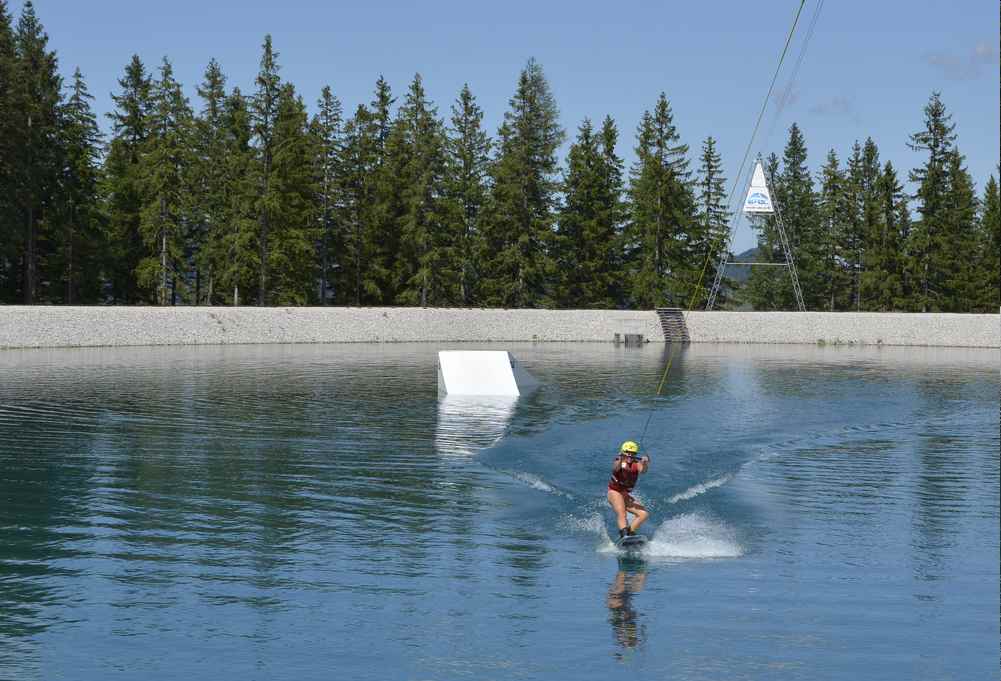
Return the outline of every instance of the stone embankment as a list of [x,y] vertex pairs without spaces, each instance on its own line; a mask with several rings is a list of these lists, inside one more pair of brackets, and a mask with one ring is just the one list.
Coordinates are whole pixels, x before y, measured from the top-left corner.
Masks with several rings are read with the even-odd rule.
[[830,344],[1001,348],[1001,315],[993,314],[780,312],[699,312],[684,313],[691,342]]
[[978,347],[1001,347],[1001,315],[785,312],[672,312],[673,322],[664,326],[655,311],[398,308],[106,307],[0,306],[0,348],[77,347],[216,344],[376,342],[510,342],[522,341],[607,342],[638,334],[651,343],[682,336],[692,342],[834,344]]

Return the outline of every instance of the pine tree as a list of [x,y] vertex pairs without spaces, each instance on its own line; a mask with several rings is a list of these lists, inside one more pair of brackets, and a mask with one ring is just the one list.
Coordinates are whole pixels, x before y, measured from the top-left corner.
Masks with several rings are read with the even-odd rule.
[[277,201],[272,184],[273,165],[275,150],[275,129],[279,110],[282,85],[278,74],[279,68],[277,61],[278,53],[273,50],[271,34],[265,36],[260,63],[260,69],[256,80],[257,90],[251,101],[250,109],[254,132],[258,164],[257,173],[259,184],[255,209],[259,226],[258,243],[260,251],[259,261],[258,306],[269,305],[268,294],[270,287],[270,255],[269,250],[271,224],[276,217]]
[[617,132],[613,120],[606,118],[601,131],[596,134],[587,118],[578,129],[578,135],[568,154],[568,166],[564,182],[564,205],[560,211],[554,251],[558,274],[555,302],[559,306],[569,308],[611,308],[615,306],[618,292],[617,251],[622,218],[621,200],[621,162],[615,154]]
[[917,195],[919,219],[913,224],[908,243],[908,276],[912,283],[911,309],[924,312],[941,310],[943,306],[945,267],[941,255],[948,236],[945,232],[943,221],[948,180],[948,159],[955,140],[954,127],[938,92],[934,92],[924,110],[925,115],[924,128],[910,136],[909,146],[912,150],[927,152],[925,164],[911,171],[908,179],[918,185]]
[[[882,230],[880,223],[881,215],[877,192],[877,184],[880,174],[878,150],[872,139],[868,138],[864,146],[856,141],[853,146],[846,179],[847,197],[847,213],[846,228],[841,251],[851,278],[851,287],[846,309],[858,311],[869,308],[863,302],[862,282],[867,261],[866,247],[877,239]],[[872,265],[879,267],[877,262]]]
[[981,203],[981,209],[979,222],[978,267],[979,274],[978,281],[977,311],[985,313],[994,313],[1001,302],[1001,272],[998,267],[1001,260],[1001,197],[998,183],[992,174],[986,185]]
[[[584,289],[598,274],[595,266],[600,264],[589,258],[588,232],[593,230],[598,210],[599,174],[599,155],[598,144],[591,121],[586,118],[579,127],[577,137],[569,150],[563,189],[564,201],[559,213],[552,251],[555,262],[558,279],[554,296],[556,306],[566,308],[584,308],[589,306]],[[607,288],[610,282],[604,282]]]
[[101,292],[99,256],[104,248],[100,209],[100,149],[103,141],[90,102],[93,98],[78,67],[74,72],[70,95],[61,111],[60,138],[65,159],[57,201],[58,227],[56,245],[56,267],[51,273],[53,280],[62,282],[61,290],[55,298],[67,304],[99,301]]
[[259,188],[255,150],[252,145],[253,127],[249,101],[237,87],[224,101],[223,118],[223,156],[221,184],[222,202],[220,222],[213,226],[209,234],[209,251],[211,274],[209,281],[209,296],[218,295],[220,300],[227,300],[233,305],[239,305],[251,298],[246,294],[259,286],[260,254],[257,204]]
[[213,305],[216,276],[224,255],[220,252],[218,236],[222,234],[228,215],[226,171],[227,152],[226,137],[226,79],[218,62],[212,58],[205,70],[202,83],[196,88],[202,103],[201,113],[194,119],[191,166],[189,180],[192,207],[187,241],[193,250],[194,282],[193,303]]
[[604,252],[599,254],[597,261],[602,263],[601,268],[609,272],[610,284],[607,290],[600,277],[596,282],[597,288],[589,297],[597,307],[614,307],[624,305],[626,296],[626,283],[623,279],[624,272],[623,243],[624,228],[628,218],[628,208],[625,197],[624,162],[616,152],[619,136],[618,128],[610,115],[606,115],[599,132],[599,139],[601,188],[599,206],[598,233],[611,234],[611,239],[600,239],[600,245]]
[[296,95],[292,84],[285,84],[279,92],[277,113],[274,128],[274,149],[268,182],[271,219],[267,234],[268,244],[265,251],[271,259],[268,283],[270,288],[263,293],[267,299],[279,305],[303,305],[316,300],[315,287],[317,271],[316,245],[320,236],[318,190],[319,167],[317,162],[320,157],[318,139],[310,132],[307,112],[302,99]]
[[341,164],[340,187],[344,202],[344,223],[342,232],[340,266],[334,277],[338,300],[343,303],[359,305],[366,301],[364,286],[368,256],[368,234],[374,221],[375,174],[381,158],[378,152],[377,128],[374,116],[364,105],[359,105],[351,119],[345,124],[343,150]]
[[941,249],[937,256],[941,284],[939,309],[946,312],[970,312],[976,307],[980,294],[976,269],[976,262],[978,201],[972,179],[963,164],[964,156],[954,147],[948,155],[946,162],[947,189],[941,223],[942,227]]
[[468,306],[479,301],[479,282],[481,271],[479,260],[483,211],[489,193],[488,178],[491,142],[487,134],[482,128],[483,112],[477,104],[467,84],[463,88],[452,108],[450,135],[447,140],[447,193],[451,208],[451,219],[457,222],[455,229],[457,236],[456,248],[460,271],[459,283],[461,305]]
[[16,207],[14,202],[15,190],[14,169],[18,122],[14,97],[14,85],[16,61],[15,42],[11,19],[5,0],[0,0],[0,302],[15,302],[18,274],[16,265],[18,248],[18,233],[15,229]]
[[[716,151],[716,140],[710,136],[703,143],[697,185],[697,223],[700,228],[700,241],[695,244],[695,252],[703,260],[704,272],[700,276],[701,280],[700,293],[692,299],[693,306],[698,307],[706,300],[715,278],[721,252],[728,247],[727,238],[729,230],[729,215],[721,155]],[[718,303],[723,306],[727,301],[721,290]],[[729,281],[725,282],[727,288],[732,286]]]
[[457,252],[459,233],[456,222],[450,219],[446,197],[446,181],[447,165],[444,123],[438,118],[436,108],[427,100],[421,78],[418,73],[412,81],[406,100],[399,113],[403,141],[407,148],[406,161],[402,167],[403,189],[403,210],[400,228],[402,246],[397,265],[398,294],[396,299],[398,303],[438,306],[456,305],[461,299],[460,281],[462,274],[462,264]]
[[395,102],[389,84],[381,74],[376,83],[375,96],[370,105],[376,127],[376,147],[380,160],[384,153],[386,144],[392,128],[392,106]]
[[630,297],[633,305],[646,308],[665,305],[687,306],[703,263],[693,264],[696,245],[700,242],[694,193],[687,160],[688,146],[681,143],[666,96],[662,92],[653,112],[644,112],[637,133],[636,162],[631,171],[630,189],[631,212],[626,238],[626,249],[631,285]]
[[520,75],[518,85],[498,134],[498,153],[491,172],[493,189],[484,226],[484,251],[489,257],[484,263],[483,291],[484,301],[488,305],[521,308],[551,305],[549,285],[553,267],[548,250],[551,242],[558,185],[555,175],[557,168],[556,152],[564,137],[555,100],[541,66],[531,58]]
[[394,102],[389,85],[381,75],[376,84],[375,97],[370,104],[373,137],[374,173],[364,180],[370,204],[363,208],[365,218],[362,234],[362,249],[364,266],[361,277],[363,300],[369,304],[384,305],[396,303],[400,285],[398,265],[401,249],[401,226],[405,209],[403,194],[407,185],[403,177],[404,169],[409,160],[410,148],[403,123],[393,119],[391,108]]
[[860,251],[865,232],[863,222],[863,206],[864,198],[863,165],[861,145],[856,140],[852,148],[852,152],[848,159],[845,177],[845,212],[844,229],[842,233],[843,241],[839,246],[839,252],[843,260],[843,265],[847,272],[849,288],[845,294],[847,298],[840,305],[841,309],[856,311],[859,309],[859,290],[861,263]]
[[363,265],[361,271],[362,299],[369,304],[383,305],[395,302],[399,283],[396,263],[400,249],[400,226],[402,221],[404,184],[402,173],[407,160],[408,149],[403,128],[392,116],[392,105],[396,102],[388,83],[381,74],[375,82],[375,93],[369,104],[373,129],[374,172],[364,181],[371,204],[362,208],[366,218],[362,226],[361,248]]
[[14,123],[11,131],[14,135],[13,175],[19,220],[23,226],[23,248],[21,258],[23,273],[21,299],[26,304],[32,304],[39,295],[39,271],[51,245],[47,243],[53,217],[50,213],[62,165],[59,131],[62,81],[58,74],[56,54],[48,49],[48,39],[30,1],[24,3],[15,34],[15,65],[12,91]]
[[185,275],[185,237],[189,194],[186,180],[191,163],[192,112],[180,84],[175,80],[171,63],[164,57],[160,70],[160,78],[153,83],[150,133],[140,166],[140,185],[142,189],[142,208],[140,220],[140,232],[149,255],[141,261],[136,271],[139,286],[156,292],[155,299],[159,305],[176,304],[178,282]]
[[317,104],[318,111],[313,121],[313,133],[316,137],[319,151],[319,187],[319,227],[321,231],[319,246],[320,265],[319,270],[319,297],[321,306],[329,303],[330,275],[333,268],[339,265],[341,255],[341,236],[340,229],[343,206],[341,194],[341,162],[343,126],[342,105],[329,86],[324,86]]
[[[820,262],[821,258],[817,230],[816,196],[814,190],[812,177],[807,164],[807,150],[805,138],[795,122],[790,128],[788,141],[784,152],[782,177],[777,189],[784,223],[806,303],[807,291],[813,291],[820,276]],[[788,285],[783,286],[783,297],[781,304],[784,309],[795,309],[795,302],[789,272],[781,271]],[[816,296],[810,293],[812,304],[808,305],[808,309],[816,308]]]
[[140,296],[136,281],[135,270],[147,252],[140,234],[140,220],[142,193],[140,187],[140,166],[150,133],[151,91],[151,80],[138,56],[134,55],[118,82],[122,92],[112,97],[117,109],[108,115],[113,124],[113,135],[105,161],[105,187],[103,192],[108,202],[108,249],[106,261],[114,301],[127,304],[139,303]]
[[864,267],[861,278],[861,292],[864,310],[886,312],[900,309],[905,305],[904,294],[904,257],[903,248],[909,228],[909,217],[905,195],[891,163],[887,162],[876,182],[874,190],[877,215],[869,223],[870,230],[867,234]]
[[850,274],[846,268],[843,250],[847,230],[846,221],[848,199],[845,174],[841,167],[836,153],[832,148],[820,173],[820,192],[818,198],[818,229],[821,258],[816,284],[810,289],[810,308],[831,311],[845,309],[851,282]]

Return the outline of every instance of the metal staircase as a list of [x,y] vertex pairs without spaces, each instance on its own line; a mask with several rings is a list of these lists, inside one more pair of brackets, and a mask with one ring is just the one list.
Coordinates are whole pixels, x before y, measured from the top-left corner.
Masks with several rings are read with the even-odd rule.
[[677,342],[686,343],[690,342],[687,326],[684,315],[684,311],[680,308],[656,308],[656,312],[659,318],[666,342]]

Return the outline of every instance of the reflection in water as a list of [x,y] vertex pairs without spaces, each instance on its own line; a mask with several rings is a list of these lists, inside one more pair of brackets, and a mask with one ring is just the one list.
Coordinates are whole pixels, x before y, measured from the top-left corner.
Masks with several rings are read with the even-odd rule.
[[619,648],[614,654],[615,659],[622,660],[631,651],[641,646],[646,638],[646,629],[644,624],[638,621],[639,616],[632,603],[632,597],[644,588],[647,574],[642,567],[630,568],[622,564],[609,589],[606,601],[609,612],[609,621],[612,625],[614,638]]
[[483,448],[491,446],[502,437],[513,415],[518,398],[517,396],[463,396],[457,395],[440,398],[438,405],[438,416],[435,434],[435,448],[438,452],[447,456],[468,457]]

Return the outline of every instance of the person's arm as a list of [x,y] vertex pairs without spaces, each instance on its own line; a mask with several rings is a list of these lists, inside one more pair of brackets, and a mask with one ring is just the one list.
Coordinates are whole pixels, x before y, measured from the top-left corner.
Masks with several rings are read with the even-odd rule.
[[613,476],[620,467],[621,460],[621,456],[616,456],[613,462],[611,471]]

